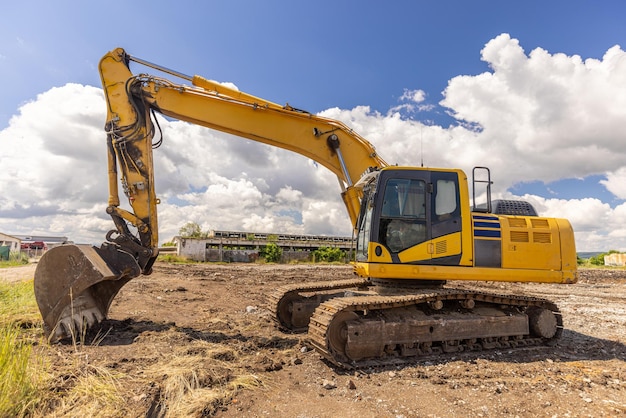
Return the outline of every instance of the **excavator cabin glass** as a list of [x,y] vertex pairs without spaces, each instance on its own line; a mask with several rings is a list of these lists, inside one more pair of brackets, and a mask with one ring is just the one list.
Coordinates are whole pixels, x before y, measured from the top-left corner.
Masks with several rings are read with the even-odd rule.
[[[436,171],[416,168],[412,169],[392,169],[383,169],[376,180],[364,187],[357,239],[357,261],[370,261],[368,254],[370,243],[376,243],[382,246],[389,252],[394,263],[400,262],[398,254],[435,238],[461,231],[461,215],[458,176],[456,172]],[[420,263],[430,263],[434,260],[428,259],[411,260]]]

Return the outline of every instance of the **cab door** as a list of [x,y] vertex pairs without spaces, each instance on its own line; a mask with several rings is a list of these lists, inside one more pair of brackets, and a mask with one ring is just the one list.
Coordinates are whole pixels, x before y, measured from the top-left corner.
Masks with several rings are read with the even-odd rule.
[[431,238],[429,250],[431,254],[431,264],[440,265],[459,265],[461,261],[462,249],[462,226],[459,181],[457,172],[433,171],[431,175],[431,228]]

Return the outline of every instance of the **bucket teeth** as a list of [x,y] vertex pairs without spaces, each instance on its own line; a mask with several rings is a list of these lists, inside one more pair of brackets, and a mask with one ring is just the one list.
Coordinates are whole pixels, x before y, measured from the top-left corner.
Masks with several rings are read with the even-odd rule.
[[75,340],[79,340],[86,334],[87,330],[103,321],[105,318],[98,308],[89,308],[84,310],[76,310],[72,313],[62,315],[62,319],[58,323],[56,329],[49,335],[50,342],[55,342],[67,338],[71,338]]

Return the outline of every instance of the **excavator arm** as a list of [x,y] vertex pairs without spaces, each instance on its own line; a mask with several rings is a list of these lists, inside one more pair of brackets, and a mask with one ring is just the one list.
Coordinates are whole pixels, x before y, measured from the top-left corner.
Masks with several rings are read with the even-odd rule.
[[[120,235],[126,235],[122,220],[129,222],[137,228],[140,238],[138,244],[154,253],[157,245],[157,217],[152,156],[153,140],[155,136],[155,112],[180,120],[203,126],[288,150],[312,159],[337,175],[342,191],[342,196],[353,225],[356,224],[360,205],[358,189],[353,186],[366,173],[386,166],[371,144],[341,122],[319,116],[288,106],[282,106],[228,87],[199,76],[187,76],[130,56],[122,49],[116,49],[103,57],[100,63],[100,72],[108,109],[106,125],[109,155],[109,212],[118,226],[117,231]],[[164,78],[145,74],[133,75],[129,67],[129,61],[135,61],[192,82],[191,86],[174,83]],[[118,177],[133,209],[132,213],[119,209]]]
[[[113,219],[116,228],[110,231],[101,247],[70,245],[48,251],[40,261],[35,274],[35,293],[49,339],[54,340],[72,336],[106,317],[110,303],[124,284],[141,274],[150,274],[158,253],[157,198],[154,179],[153,149],[161,144],[156,113],[288,150],[312,159],[334,173],[339,181],[342,198],[355,229],[360,207],[361,190],[356,184],[362,176],[387,166],[370,143],[341,122],[311,114],[287,105],[283,106],[225,86],[200,76],[188,76],[128,55],[123,49],[119,48],[108,53],[100,60],[99,69],[107,105],[106,131],[107,135],[109,194],[107,212]],[[133,61],[190,82],[191,85],[178,84],[160,76],[132,73],[129,65]],[[120,207],[119,184],[132,210]]]

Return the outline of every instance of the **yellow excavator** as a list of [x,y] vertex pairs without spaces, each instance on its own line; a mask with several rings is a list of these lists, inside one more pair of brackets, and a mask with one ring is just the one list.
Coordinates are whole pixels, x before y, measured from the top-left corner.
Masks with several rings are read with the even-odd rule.
[[[343,123],[291,107],[279,105],[198,76],[189,76],[129,55],[121,47],[105,54],[98,64],[108,110],[105,128],[107,136],[109,195],[107,211],[115,226],[101,246],[65,245],[48,250],[39,262],[35,274],[35,294],[50,343],[81,333],[106,318],[111,302],[122,287],[133,278],[150,274],[158,254],[157,198],[154,179],[153,149],[161,144],[156,113],[296,152],[331,170],[338,178],[342,197],[354,229],[356,240],[353,280],[309,282],[281,287],[267,297],[278,328],[287,332],[307,332],[310,343],[323,357],[340,366],[353,367],[409,361],[419,357],[471,350],[553,344],[560,337],[563,327],[561,314],[553,302],[540,298],[467,290],[468,286],[450,287],[448,281],[480,281],[570,283],[577,282],[577,261],[573,229],[566,219],[539,217],[528,202],[491,199],[491,178],[487,167],[474,167],[471,197],[467,177],[462,170],[387,165],[371,144]],[[161,76],[131,73],[130,61],[190,83],[175,83]],[[120,208],[119,184],[133,210]],[[476,205],[477,187],[488,202]]]

